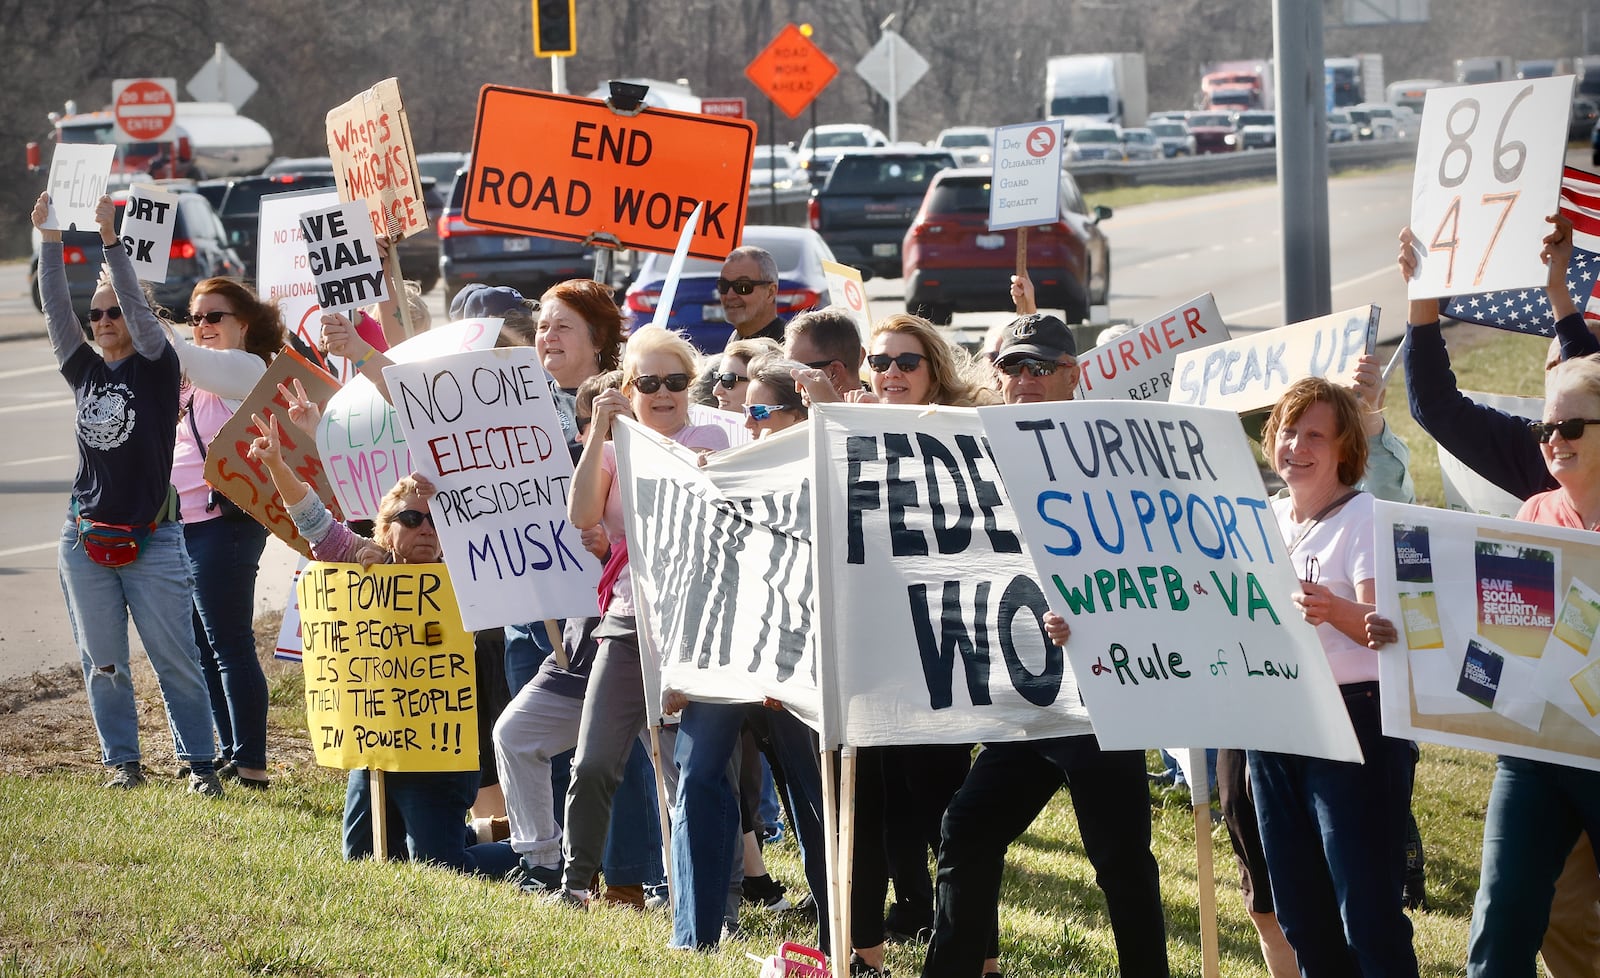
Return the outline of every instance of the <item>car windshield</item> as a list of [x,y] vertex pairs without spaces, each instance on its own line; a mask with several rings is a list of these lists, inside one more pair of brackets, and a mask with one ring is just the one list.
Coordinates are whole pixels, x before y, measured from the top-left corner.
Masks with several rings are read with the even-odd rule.
[[1352,122],[1363,124],[1370,123],[1372,117],[1364,110],[1358,110],[1352,109],[1347,111]]
[[1127,130],[1123,134],[1125,141],[1132,143],[1148,144],[1154,142],[1154,134],[1150,130],[1144,129]]
[[1185,127],[1181,124],[1177,123],[1162,123],[1151,127],[1151,131],[1157,136],[1162,137],[1184,137],[1186,133]]
[[1373,107],[1366,110],[1372,117],[1381,118],[1394,118],[1394,113],[1386,107]]
[[1338,111],[1328,113],[1327,117],[1328,123],[1343,124],[1349,124],[1351,120],[1350,116],[1347,112]]
[[815,144],[819,148],[865,147],[869,144],[866,135],[860,132],[850,131],[851,132],[823,133],[817,134]]
[[1108,115],[1111,110],[1108,97],[1104,95],[1092,96],[1059,96],[1052,99],[1050,105],[1050,116],[1099,115]]
[[775,152],[769,147],[759,146],[754,149],[753,160],[756,168],[766,168],[770,162],[775,160],[779,167],[788,166],[789,160],[787,150],[780,149]]
[[1082,129],[1074,132],[1070,141],[1077,143],[1115,143],[1121,141],[1118,132],[1113,129]]
[[1229,127],[1231,124],[1228,117],[1224,115],[1198,115],[1190,117],[1189,124],[1190,128],[1201,127]]
[[433,177],[441,187],[449,185],[456,173],[465,163],[464,159],[452,156],[444,159],[436,160],[418,159],[417,164],[420,175],[425,178]]
[[928,214],[947,214],[962,213],[987,215],[990,209],[991,180],[986,178],[946,179],[938,182],[930,192],[926,208]]
[[317,174],[284,175],[270,178],[237,181],[230,188],[223,202],[222,213],[230,216],[258,212],[261,196],[297,191],[324,188],[336,186],[333,174]]
[[1241,127],[1246,126],[1275,126],[1275,115],[1271,113],[1242,113],[1239,117],[1238,123]]
[[990,146],[989,133],[959,133],[957,134],[946,134],[940,137],[939,145],[945,148],[958,148],[985,147]]
[[57,129],[59,142],[73,144],[102,144],[115,142],[112,123],[108,122],[101,124],[63,125]]
[[953,164],[947,154],[923,156],[883,156],[847,155],[836,164],[827,186],[828,193],[881,194],[923,194],[935,174]]

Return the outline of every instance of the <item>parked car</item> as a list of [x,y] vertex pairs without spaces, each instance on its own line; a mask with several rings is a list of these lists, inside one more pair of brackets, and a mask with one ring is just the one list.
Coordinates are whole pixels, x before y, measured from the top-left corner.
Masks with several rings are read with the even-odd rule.
[[1335,110],[1326,114],[1327,139],[1329,143],[1340,143],[1353,141],[1356,137],[1355,128],[1348,112],[1344,110]]
[[195,190],[207,199],[213,208],[220,211],[221,204],[234,178],[215,178],[196,181]]
[[1182,120],[1167,119],[1151,122],[1149,127],[1162,151],[1164,158],[1174,158],[1180,156],[1193,156],[1196,152],[1196,141]]
[[1348,110],[1352,123],[1355,127],[1357,138],[1364,141],[1377,139],[1379,140],[1395,138],[1396,128],[1392,118],[1375,114],[1368,108],[1360,106],[1352,106]]
[[285,173],[237,178],[230,185],[217,211],[227,232],[227,240],[244,264],[244,277],[251,278],[255,275],[259,226],[260,199],[264,196],[295,191],[335,187],[335,179],[331,171],[321,173]]
[[320,173],[333,174],[333,165],[330,157],[277,157],[261,170],[262,175],[269,176],[287,174]]
[[806,171],[812,186],[820,186],[840,154],[851,149],[885,147],[889,142],[887,136],[874,127],[858,124],[830,124],[816,127],[806,132],[797,149],[801,168]]
[[990,166],[993,161],[993,130],[981,127],[962,126],[943,129],[930,145],[950,152],[957,165],[965,167]]
[[1196,141],[1196,151],[1201,154],[1233,151],[1235,130],[1232,115],[1228,113],[1206,112],[1195,112],[1186,119],[1189,131]]
[[[244,266],[235,250],[229,246],[227,230],[206,198],[193,191],[166,187],[178,197],[166,279],[149,287],[157,304],[166,308],[175,319],[187,314],[192,290],[199,282],[212,277],[244,278]],[[74,310],[81,317],[86,316],[96,287],[104,254],[98,230],[68,231],[62,235],[66,279]],[[41,238],[36,229],[28,280],[36,307],[43,307],[37,284]],[[128,196],[128,190],[112,192],[116,225],[120,230]]]
[[1124,128],[1121,133],[1125,158],[1131,161],[1160,159],[1164,157],[1164,150],[1151,129],[1142,127]]
[[[837,259],[821,236],[810,229],[781,226],[751,225],[744,228],[741,245],[762,247],[772,254],[779,270],[777,312],[785,318],[827,302],[828,287],[821,263]],[[731,332],[714,285],[722,270],[722,261],[688,258],[680,277],[669,319],[670,326],[684,331],[699,350],[709,353],[721,352]],[[648,253],[640,261],[633,284],[628,287],[624,304],[632,329],[650,322],[655,315],[672,255]],[[870,271],[863,270],[863,278],[871,278]]]
[[778,190],[786,190],[804,186],[808,183],[806,172],[800,168],[798,158],[794,152],[786,146],[761,144],[754,147],[750,183],[751,189],[772,187]]
[[841,156],[823,186],[814,190],[807,206],[809,228],[818,232],[844,263],[892,278],[901,268],[900,244],[937,171],[955,166],[950,152],[919,147],[912,149],[884,149],[851,151]]
[[1276,114],[1271,111],[1243,111],[1235,113],[1234,148],[1238,150],[1265,149],[1274,149],[1276,144]]
[[[1355,107],[1367,112],[1378,125],[1386,124],[1389,129],[1388,135],[1384,138],[1405,138],[1415,134],[1407,131],[1406,124],[1406,119],[1402,117],[1400,110],[1393,106],[1381,103],[1365,103]],[[1405,110],[1408,114],[1409,119],[1409,110]]]
[[569,278],[590,277],[593,272],[593,251],[580,242],[549,237],[512,233],[470,225],[461,217],[471,171],[463,170],[456,175],[446,205],[437,222],[437,235],[441,248],[439,266],[446,289],[446,306],[463,287],[475,283],[512,286],[529,298],[536,298],[552,285]]
[[1071,162],[1100,161],[1123,161],[1125,157],[1119,127],[1108,124],[1086,124],[1074,130],[1068,138],[1064,153],[1065,160]]
[[[901,251],[907,310],[947,324],[955,311],[1000,311],[1012,309],[1008,278],[1015,269],[1016,231],[988,231],[992,173],[986,169],[950,169],[937,174],[904,240]],[[1109,245],[1098,224],[1112,216],[1111,208],[1099,206],[1089,210],[1071,173],[1061,172],[1061,211],[1057,222],[1029,228],[1027,262],[1040,308],[1062,308],[1069,324],[1086,320],[1090,306],[1107,302],[1111,267]]]
[[1149,113],[1147,117],[1147,123],[1153,123],[1159,121],[1175,121],[1184,122],[1191,113],[1189,110],[1163,110]]
[[1590,141],[1592,153],[1592,164],[1600,168],[1600,125],[1596,125],[1592,131]]
[[416,161],[419,173],[424,179],[431,177],[436,181],[436,186],[442,198],[448,194],[458,171],[467,168],[470,158],[469,153],[459,152],[433,152],[417,154]]
[[1586,140],[1590,139],[1598,117],[1600,117],[1600,107],[1593,98],[1578,96],[1573,99],[1569,121],[1569,140]]

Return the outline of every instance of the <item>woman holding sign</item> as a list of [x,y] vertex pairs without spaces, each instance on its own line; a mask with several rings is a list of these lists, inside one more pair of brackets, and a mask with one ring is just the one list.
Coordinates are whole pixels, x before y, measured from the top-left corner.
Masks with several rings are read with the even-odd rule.
[[1359,404],[1350,391],[1317,377],[1293,383],[1276,405],[1263,431],[1263,448],[1288,490],[1273,501],[1273,508],[1301,583],[1292,603],[1315,626],[1366,761],[1360,764],[1260,751],[1248,751],[1249,772],[1277,917],[1305,975],[1416,976],[1418,969],[1402,899],[1413,755],[1408,742],[1382,735],[1377,649],[1397,638],[1394,624],[1376,614],[1372,495],[1353,488],[1365,472],[1368,453]]
[[237,778],[241,787],[266,789],[267,683],[257,654],[253,626],[256,575],[269,530],[204,481],[207,448],[263,375],[271,359],[284,343],[285,330],[275,305],[261,302],[250,289],[226,277],[199,282],[192,293],[188,320],[193,329],[192,343],[169,334],[185,375],[171,476],[184,517],[184,538],[195,580],[193,626],[210,694],[211,709],[220,744],[218,775]]

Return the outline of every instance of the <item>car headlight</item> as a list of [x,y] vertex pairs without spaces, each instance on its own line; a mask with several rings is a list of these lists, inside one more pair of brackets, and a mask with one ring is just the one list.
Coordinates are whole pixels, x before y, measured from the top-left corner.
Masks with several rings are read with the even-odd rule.
[[1223,140],[1226,145],[1235,145],[1237,141],[1236,135],[1232,134],[1225,135]]

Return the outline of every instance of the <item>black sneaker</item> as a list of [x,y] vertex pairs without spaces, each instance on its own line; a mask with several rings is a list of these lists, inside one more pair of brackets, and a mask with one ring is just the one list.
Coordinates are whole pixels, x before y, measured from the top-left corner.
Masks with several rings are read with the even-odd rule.
[[111,789],[130,789],[143,785],[146,779],[142,773],[140,762],[136,761],[121,763],[112,769],[112,777],[102,786]]
[[562,889],[562,875],[560,867],[547,867],[530,864],[525,856],[519,859],[518,865],[507,875],[507,880],[524,892],[536,895],[550,895]]
[[742,885],[742,901],[767,910],[781,911],[790,909],[792,905],[786,898],[786,887],[781,883],[771,878],[770,873],[754,877],[746,876]]
[[854,978],[890,978],[891,972],[886,968],[881,969],[875,968],[868,964],[852,951],[849,962],[849,975]]
[[203,774],[197,774],[191,773],[189,777],[188,792],[211,798],[221,798],[225,793],[221,782],[215,773]]

